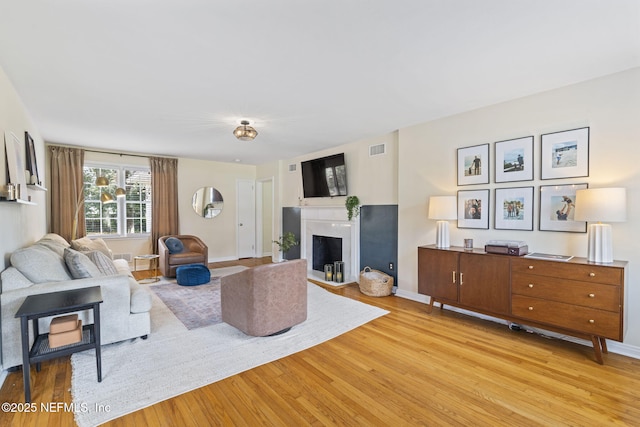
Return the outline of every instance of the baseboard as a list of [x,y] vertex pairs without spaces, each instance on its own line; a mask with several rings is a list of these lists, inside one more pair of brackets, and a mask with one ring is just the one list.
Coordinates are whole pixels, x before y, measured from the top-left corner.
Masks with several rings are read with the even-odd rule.
[[[607,340],[607,347],[609,352],[626,356],[640,360],[640,347],[635,346],[611,340]],[[527,325],[526,329],[547,336],[572,342],[591,347],[592,343],[586,340],[545,330],[529,327]],[[453,306],[447,305],[447,309],[453,311],[478,318],[502,324],[510,324],[506,320],[459,308]],[[407,299],[426,304],[430,302],[430,297],[416,293],[398,289],[394,295]],[[434,306],[440,305],[437,301]]]
[[238,258],[234,256],[230,256],[230,257],[208,258],[208,263],[222,262],[233,261],[237,261],[238,259]]

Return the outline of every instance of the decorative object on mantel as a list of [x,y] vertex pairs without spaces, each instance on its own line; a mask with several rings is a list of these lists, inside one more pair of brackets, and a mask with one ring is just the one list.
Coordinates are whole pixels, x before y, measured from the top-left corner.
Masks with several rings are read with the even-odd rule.
[[626,188],[599,188],[597,189],[584,189],[576,191],[575,213],[574,218],[579,221],[596,222],[588,226],[588,260],[592,262],[607,263],[613,263],[612,234],[610,224],[604,224],[599,221],[614,222],[626,222]]
[[283,259],[285,253],[289,251],[292,247],[297,245],[300,243],[296,239],[295,235],[291,232],[287,232],[280,236],[279,240],[274,240],[273,243],[277,243],[280,248],[280,250],[283,254]]
[[348,220],[351,221],[351,220],[359,215],[359,206],[360,202],[358,197],[356,196],[348,196],[345,201],[345,206],[347,210]]
[[450,245],[449,220],[457,219],[457,201],[455,196],[430,196],[429,203],[428,218],[437,220],[436,248],[448,248]]
[[259,133],[252,127],[248,125],[251,123],[247,120],[242,120],[241,125],[236,128],[233,133],[239,140],[246,141],[250,141],[254,139]]

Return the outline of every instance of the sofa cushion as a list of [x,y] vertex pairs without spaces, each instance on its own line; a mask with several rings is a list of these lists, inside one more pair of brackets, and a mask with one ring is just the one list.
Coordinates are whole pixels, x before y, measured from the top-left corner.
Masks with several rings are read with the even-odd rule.
[[55,252],[41,245],[36,244],[31,246],[14,251],[10,257],[11,264],[33,283],[43,283],[53,281],[58,281],[69,280],[72,278],[67,269],[64,259]]
[[13,290],[19,289],[26,288],[34,284],[28,279],[14,267],[10,267],[0,273],[1,277],[1,292],[7,292]]
[[112,258],[112,254],[105,242],[102,238],[97,238],[93,239],[86,237],[85,237],[71,241],[71,245],[72,249],[83,252],[97,250],[101,252],[110,258]]
[[173,254],[180,253],[184,251],[184,246],[181,240],[177,238],[173,237],[170,237],[165,240],[165,244],[170,253]]
[[64,249],[69,247],[70,245],[64,238],[57,234],[49,233],[42,237],[36,244],[43,246],[57,253],[60,257],[64,257]]
[[89,258],[89,257],[82,253],[70,248],[66,248],[64,252],[64,259],[68,269],[74,279],[79,279],[97,277],[102,276],[102,274],[98,268]]
[[95,250],[93,251],[81,252],[84,254],[93,262],[104,276],[115,275],[119,274],[118,270],[115,265],[112,259],[100,251]]

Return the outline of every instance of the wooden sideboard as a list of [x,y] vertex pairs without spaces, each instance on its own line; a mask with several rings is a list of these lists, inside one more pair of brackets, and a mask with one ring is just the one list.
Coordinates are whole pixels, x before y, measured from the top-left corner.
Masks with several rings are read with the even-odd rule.
[[602,354],[607,352],[606,339],[623,340],[626,325],[625,300],[625,286],[627,279],[627,262],[618,261],[608,264],[591,263],[584,258],[575,257],[568,261],[551,261],[487,253],[479,249],[469,250],[459,247],[440,249],[432,245],[418,247],[418,293],[430,296],[428,312],[431,312],[434,302],[439,302],[442,307],[446,304],[514,322],[590,340],[593,345],[596,362],[603,364]]

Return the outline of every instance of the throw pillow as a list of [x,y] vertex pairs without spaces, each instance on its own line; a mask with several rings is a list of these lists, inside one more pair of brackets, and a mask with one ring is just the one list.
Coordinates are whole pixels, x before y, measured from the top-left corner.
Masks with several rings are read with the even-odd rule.
[[173,254],[180,253],[184,251],[184,246],[181,240],[177,238],[173,237],[170,237],[165,240],[165,244],[170,253]]
[[83,252],[96,266],[99,269],[103,276],[117,275],[119,273],[112,259],[108,257],[100,251],[93,251]]
[[28,247],[16,250],[11,255],[10,262],[15,268],[33,283],[44,283],[48,282],[69,280],[72,278],[69,273],[62,256],[60,256],[55,252],[41,245],[35,244]]
[[87,237],[85,237],[78,239],[71,241],[71,248],[77,251],[83,251],[81,252],[97,250],[103,253],[110,258],[112,258],[112,254],[110,250],[103,239],[99,238],[91,239]]
[[64,252],[64,259],[68,269],[74,279],[97,277],[101,276],[102,274],[96,265],[85,255],[75,250],[68,248],[66,248]]

